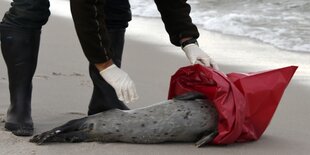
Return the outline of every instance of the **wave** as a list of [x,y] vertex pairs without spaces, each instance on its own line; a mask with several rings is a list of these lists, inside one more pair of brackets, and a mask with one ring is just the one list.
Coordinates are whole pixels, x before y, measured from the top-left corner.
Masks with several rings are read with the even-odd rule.
[[[278,48],[293,51],[310,52],[310,3],[306,0],[297,0],[293,1],[285,0],[211,0],[188,0],[192,7],[191,15],[193,22],[204,29],[220,32],[226,34],[241,36],[257,39],[263,42],[271,44]],[[155,4],[152,0],[130,0],[132,9],[133,15],[145,17],[160,17]]]

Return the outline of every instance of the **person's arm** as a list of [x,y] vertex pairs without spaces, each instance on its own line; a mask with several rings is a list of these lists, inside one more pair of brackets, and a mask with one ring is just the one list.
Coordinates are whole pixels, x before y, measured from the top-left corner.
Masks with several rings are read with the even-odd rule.
[[132,102],[138,98],[136,91],[135,85],[126,72],[114,65],[111,58],[110,43],[108,32],[106,26],[104,15],[104,0],[70,0],[71,10],[72,15],[76,31],[81,45],[84,53],[90,63],[95,65],[98,70],[103,78],[105,80],[114,88],[119,100],[123,101],[126,103]]
[[104,16],[103,11],[104,4],[102,0],[70,0],[71,11],[76,31],[81,45],[84,53],[89,62],[93,64],[100,63],[104,63],[111,59],[110,42]]
[[183,38],[193,38],[197,39],[199,37],[199,33],[197,28],[192,22],[192,20],[190,16],[189,16],[191,9],[190,5],[186,3],[186,0],[155,0],[155,2],[160,13],[163,21],[165,25],[165,28],[169,35],[171,43],[177,46],[181,46],[181,44],[180,40]]
[[190,15],[191,8],[189,4],[186,3],[186,0],[154,0],[160,13],[166,29],[169,35],[171,43],[177,46],[181,46],[183,51],[184,51],[191,64],[195,64],[198,63],[202,64],[206,66],[210,66],[218,70],[217,64],[203,51],[199,48],[198,43],[196,39],[200,36],[197,28],[192,22]]

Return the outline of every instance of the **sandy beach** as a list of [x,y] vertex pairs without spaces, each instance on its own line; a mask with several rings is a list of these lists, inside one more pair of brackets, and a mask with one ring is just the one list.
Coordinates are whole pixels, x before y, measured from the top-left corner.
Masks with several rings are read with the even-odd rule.
[[[99,154],[112,155],[143,155],[147,154],[162,155],[187,155],[191,154],[198,155],[202,154],[231,155],[249,154],[254,155],[273,155],[277,154],[286,155],[296,154],[301,155],[307,155],[310,151],[310,126],[309,122],[310,114],[310,53],[302,53],[280,50],[269,45],[257,41],[239,37],[223,35],[215,32],[211,32],[200,29],[201,36],[198,40],[202,49],[206,51],[219,64],[220,70],[226,73],[233,72],[250,72],[261,71],[293,65],[300,66],[282,98],[281,102],[269,126],[261,139],[255,142],[229,145],[225,146],[208,146],[201,148],[196,148],[193,143],[173,143],[145,145],[120,143],[100,143],[54,144],[38,146],[29,142],[30,137],[17,137],[4,129],[4,124],[6,111],[9,106],[9,97],[7,73],[3,57],[0,58],[0,155],[62,155],[71,154],[82,155],[86,154],[91,155]],[[42,30],[41,42],[38,67],[33,82],[34,86],[32,104],[32,114],[35,125],[35,135],[48,130],[74,118],[85,117],[92,89],[92,84],[88,74],[88,62],[84,56],[73,27],[72,19],[52,14],[48,23]],[[123,58],[123,68],[132,78],[135,82],[140,99],[136,103],[128,104],[130,108],[143,107],[167,99],[170,78],[179,68],[190,64],[181,49],[170,44],[168,36],[160,19],[150,18],[133,17],[126,34],[126,40]],[[0,15],[3,15],[10,5],[7,1],[0,0]]]

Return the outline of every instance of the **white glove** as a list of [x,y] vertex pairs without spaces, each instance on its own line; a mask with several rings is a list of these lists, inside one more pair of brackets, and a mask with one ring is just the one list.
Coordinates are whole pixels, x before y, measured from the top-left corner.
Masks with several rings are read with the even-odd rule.
[[133,82],[127,73],[122,70],[115,65],[114,64],[105,69],[100,72],[101,76],[114,88],[118,97],[118,99],[126,103],[128,103],[136,101],[138,98],[138,97],[135,86]]
[[193,43],[187,45],[183,48],[182,48],[185,53],[191,64],[197,64],[197,63],[210,67],[214,68],[215,70],[219,70],[219,68],[217,64],[209,57],[209,55],[200,49],[198,45]]

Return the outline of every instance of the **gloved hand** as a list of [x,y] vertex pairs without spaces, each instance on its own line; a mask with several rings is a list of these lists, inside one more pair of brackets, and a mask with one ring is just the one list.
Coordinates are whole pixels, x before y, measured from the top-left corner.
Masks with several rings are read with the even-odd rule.
[[219,70],[219,68],[217,64],[209,57],[209,55],[200,49],[198,45],[194,43],[191,43],[182,48],[185,53],[191,64],[197,64],[197,63],[214,68],[215,70]]
[[126,103],[128,103],[136,101],[138,98],[138,97],[135,86],[133,82],[127,73],[122,70],[115,65],[113,63],[112,65],[101,71],[100,70],[100,75],[114,88],[118,97],[118,99]]

